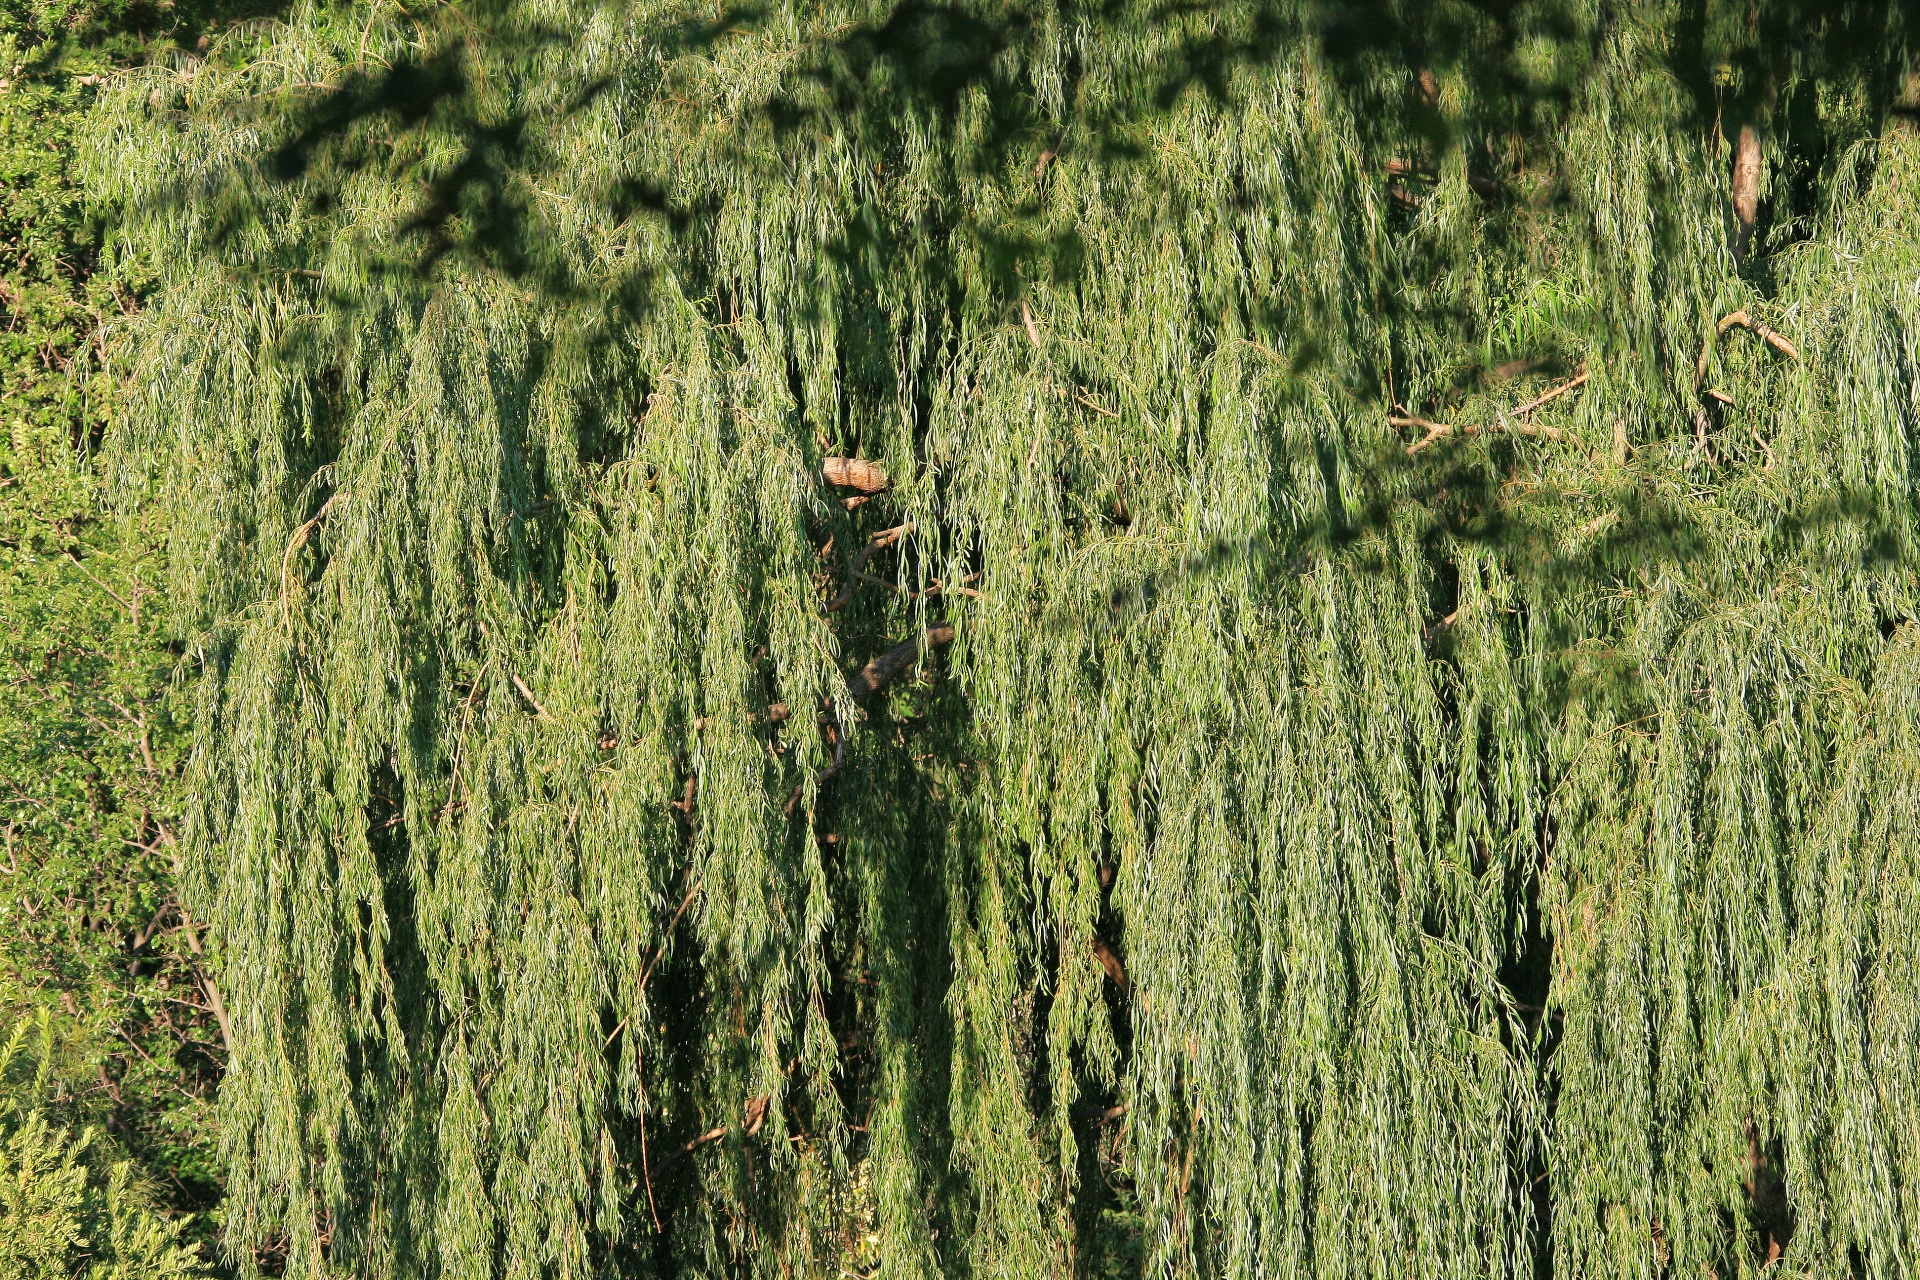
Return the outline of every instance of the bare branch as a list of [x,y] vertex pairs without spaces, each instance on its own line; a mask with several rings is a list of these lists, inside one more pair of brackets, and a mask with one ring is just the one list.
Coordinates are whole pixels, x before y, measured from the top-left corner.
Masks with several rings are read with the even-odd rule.
[[[507,673],[511,683],[534,711],[538,719],[552,722],[554,718],[535,697],[531,690],[518,674],[509,669]],[[477,625],[482,637],[490,639],[492,634],[484,621]],[[491,662],[491,655],[488,660],[489,666]],[[479,683],[476,678],[476,690]],[[470,692],[469,703],[472,696]]]
[[550,721],[554,718],[535,697],[530,689],[518,674],[509,671],[509,679],[515,688],[536,713],[537,718]]
[[[730,1131],[728,1126],[722,1125],[713,1128],[688,1141],[662,1161],[661,1168],[665,1169],[703,1147],[724,1138]],[[754,1137],[760,1132],[770,1108],[771,1096],[765,1094],[749,1099],[745,1105],[743,1129],[745,1136]]]
[[[835,709],[829,704],[823,726],[833,751],[832,762],[815,778],[816,786],[822,785],[843,771],[847,767],[849,760],[846,748],[846,736]],[[804,787],[795,787],[786,806],[786,813],[790,816],[804,792]]]
[[824,607],[828,613],[837,612],[850,602],[860,582],[864,581],[892,588],[892,584],[869,577],[862,572],[868,560],[880,551],[894,545],[914,528],[912,522],[907,522],[877,534],[855,557],[849,570],[847,585]]
[[[848,693],[857,702],[866,700],[900,674],[914,665],[925,649],[943,646],[953,640],[956,631],[952,624],[942,623],[928,628],[919,636],[900,643],[872,660],[848,680]],[[845,770],[849,761],[846,746],[846,735],[835,710],[829,704],[823,726],[833,749],[833,760],[815,779],[815,785],[823,784]],[[804,792],[804,787],[795,787],[785,807],[788,816],[792,814]]]
[[1511,411],[1514,416],[1519,416],[1530,412],[1566,393],[1586,384],[1590,377],[1590,372],[1583,368],[1575,377]]
[[1763,158],[1759,135],[1751,123],[1740,127],[1737,139],[1732,179],[1732,199],[1734,212],[1739,224],[1737,249],[1743,255],[1757,215]]
[[1797,362],[1805,363],[1796,345],[1781,334],[1753,318],[1744,310],[1738,310],[1722,318],[1715,326],[1715,340],[1721,338],[1733,327],[1747,328],[1765,341],[1768,345]]
[[725,1137],[728,1130],[726,1126],[718,1126],[692,1139],[663,1161],[663,1169],[680,1159],[691,1154],[700,1148]]
[[943,646],[954,639],[955,630],[952,624],[943,623],[927,628],[921,635],[898,644],[868,663],[848,681],[848,692],[855,701],[863,701],[877,692],[903,671],[914,665],[925,648]]
[[138,622],[138,611],[136,606],[130,603],[116,592],[86,566],[75,548],[68,548],[67,553],[74,564],[90,579],[117,602],[129,610],[134,621]]
[[[643,1175],[645,1182],[649,1207],[656,1234],[661,1234],[664,1230],[660,1219],[654,1194],[650,1161],[648,1151],[646,1118],[643,1112],[639,1123],[643,1168]],[[636,1073],[638,1070],[638,1060],[636,1056]]]
[[1526,421],[1515,421],[1548,403],[1586,384],[1590,379],[1590,372],[1583,367],[1576,376],[1510,411],[1503,412],[1495,423],[1457,425],[1439,422],[1407,413],[1398,403],[1393,406],[1398,412],[1389,416],[1389,425],[1395,427],[1418,427],[1426,433],[1423,437],[1407,446],[1406,452],[1413,455],[1439,441],[1456,436],[1503,433],[1559,440],[1564,439],[1564,432],[1558,427],[1536,425]]
[[[207,997],[209,1009],[219,1026],[223,1045],[230,1059],[233,1053],[232,1027],[229,1015],[214,980],[202,970],[198,978]],[[180,932],[197,960],[204,962],[205,957],[203,946],[198,936],[198,927],[182,910],[183,927]]]
[[1396,415],[1389,417],[1389,425],[1396,427],[1419,427],[1427,433],[1423,438],[1407,446],[1406,453],[1414,454],[1439,441],[1455,435],[1466,436],[1504,432],[1532,437],[1542,437],[1557,440],[1565,438],[1561,428],[1510,421],[1492,424],[1468,424],[1460,426],[1432,421],[1421,417]]
[[159,931],[162,920],[174,909],[175,903],[169,896],[159,907],[146,926],[137,931],[129,942],[128,949],[134,956],[129,964],[129,975],[138,978],[141,961],[140,954]]
[[661,931],[659,940],[643,971],[636,988],[636,1000],[644,991],[674,931],[700,890],[704,877],[703,874],[692,876],[688,889],[665,929]]
[[1099,415],[1115,419],[1121,415],[1105,408],[1091,399],[1084,391],[1076,389],[1072,397],[1079,403]]
[[1020,312],[1023,325],[1030,342],[1034,348],[1039,349],[1043,346],[1039,329],[1032,315],[1027,303],[1023,300],[1020,305]]

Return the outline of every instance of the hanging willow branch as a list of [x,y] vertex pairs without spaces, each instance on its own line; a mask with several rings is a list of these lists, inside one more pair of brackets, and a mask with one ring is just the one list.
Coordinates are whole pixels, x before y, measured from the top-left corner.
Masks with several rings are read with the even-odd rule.
[[282,559],[281,571],[283,594],[290,595],[292,590],[292,565],[294,557],[306,544],[312,534],[325,520],[343,495],[337,492],[328,497],[316,514],[299,526],[289,541]]
[[[1801,349],[1719,301],[1732,295],[1726,153],[1709,149],[1669,51],[1700,46],[1682,6],[1373,5],[1401,39],[1344,52],[1303,0],[1187,7],[773,3],[747,31],[686,0],[301,7],[215,56],[113,79],[89,171],[154,291],[133,317],[117,464],[166,526],[180,634],[210,637],[197,679],[183,895],[214,930],[237,1043],[222,1098],[235,1250],[283,1241],[287,1275],[522,1280],[789,1274],[1275,1276],[1488,1280],[1550,1257],[1563,1280],[1632,1280],[1653,1249],[1670,1276],[1750,1274],[1735,1163],[1755,1132],[1794,1171],[1800,1229],[1780,1261],[1839,1279],[1920,1255],[1908,1205],[1920,1100],[1881,1079],[1877,1046],[1920,1043],[1914,778],[1920,650],[1878,619],[1916,615],[1911,335],[1920,331],[1920,137],[1878,127],[1908,46],[1848,6],[1847,41],[1780,46],[1776,21],[1713,28],[1745,89],[1802,84],[1807,155],[1875,148],[1764,276],[1822,356],[1783,404],[1806,445],[1698,484],[1676,449],[1644,447],[1629,475],[1559,446],[1453,459],[1481,519],[1462,529],[1423,520],[1433,473],[1370,461],[1475,435],[1577,441],[1570,406],[1628,462],[1626,422],[1658,435],[1677,353],[1745,326],[1784,357]],[[1613,353],[1535,396],[1536,360],[1500,366],[1477,423],[1357,408],[1359,388],[1447,385],[1506,351]],[[957,634],[925,602],[973,592],[977,565],[999,585],[967,616],[969,661],[930,714],[852,742],[844,729]],[[787,1087],[816,1136],[653,1184],[660,1167],[754,1126],[764,1064],[799,1053],[810,1070]],[[821,551],[812,534],[824,503],[898,505],[893,530]],[[1099,1144],[1055,1141],[1078,1097],[1132,1104]],[[592,519],[499,523],[481,516],[585,497]],[[1515,48],[1578,75],[1543,96],[1512,74]],[[300,539],[351,516],[298,601]],[[1561,1027],[1550,1043],[1496,1025],[1522,1006]],[[822,441],[857,441],[915,476],[854,456],[812,460]],[[540,694],[582,732],[528,731]],[[318,469],[351,503],[313,524]],[[869,779],[797,811],[856,759]],[[914,577],[870,571],[911,535]],[[780,723],[825,735],[797,761]],[[1124,848],[1138,874],[1085,883]],[[1434,126],[1501,146],[1433,148]],[[1179,92],[1202,50],[1210,93]],[[1153,600],[1117,628],[1108,600]]]

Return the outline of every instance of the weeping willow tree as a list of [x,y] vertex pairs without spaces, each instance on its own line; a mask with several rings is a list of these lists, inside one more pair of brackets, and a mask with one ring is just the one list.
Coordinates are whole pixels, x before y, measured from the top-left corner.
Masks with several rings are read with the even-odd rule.
[[1920,401],[1920,144],[1907,111],[1909,10],[1893,3],[1151,4],[1034,0],[702,6],[487,3],[307,7],[120,82],[93,133],[90,176],[159,285],[133,326],[120,483],[161,506],[196,713],[188,898],[218,940],[235,1050],[222,1093],[233,1255],[281,1257],[292,1276],[1583,1276],[1908,1275],[1920,1248],[1920,644],[1913,563]]

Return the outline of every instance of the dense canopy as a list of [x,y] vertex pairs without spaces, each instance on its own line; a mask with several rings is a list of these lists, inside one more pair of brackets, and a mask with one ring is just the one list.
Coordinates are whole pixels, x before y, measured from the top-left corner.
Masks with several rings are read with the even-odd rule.
[[307,7],[120,82],[90,142],[90,179],[158,285],[132,326],[119,483],[164,512],[176,629],[197,674],[187,901],[220,940],[234,1045],[222,1095],[233,1252],[284,1247],[290,1277],[879,1276],[1735,1277],[1775,1262],[1825,1277],[1907,1275],[1920,1237],[1920,646],[1913,561],[1920,390],[1920,155],[1906,82],[1912,15],[1900,4],[1602,0],[1150,3],[1022,0],[701,4],[481,0]]

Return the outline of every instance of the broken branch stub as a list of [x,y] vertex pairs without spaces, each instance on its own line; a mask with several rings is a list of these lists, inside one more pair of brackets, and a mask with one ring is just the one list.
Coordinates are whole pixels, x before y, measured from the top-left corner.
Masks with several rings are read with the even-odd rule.
[[822,476],[830,484],[859,490],[863,493],[876,493],[888,488],[889,478],[884,468],[879,464],[868,460],[852,458],[830,457],[823,459]]

